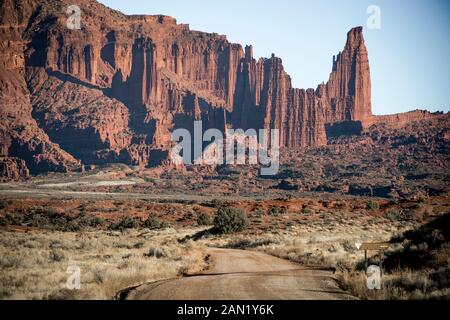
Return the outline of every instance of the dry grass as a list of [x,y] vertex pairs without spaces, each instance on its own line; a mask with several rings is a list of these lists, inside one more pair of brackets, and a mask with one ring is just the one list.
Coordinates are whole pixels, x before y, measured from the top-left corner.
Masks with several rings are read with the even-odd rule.
[[385,271],[383,278],[383,289],[377,291],[367,290],[364,274],[356,271],[357,267],[340,271],[339,280],[343,288],[364,299],[450,299],[450,247],[449,243],[450,235],[450,214],[445,214],[419,227],[395,237],[392,240],[391,250],[387,251],[384,261]]
[[[179,244],[177,238],[183,235],[172,229],[161,231],[144,231],[133,230],[122,233],[101,231],[74,233],[46,231],[35,233],[24,233],[0,232],[0,299],[111,299],[120,289],[140,283],[175,277],[178,275],[198,271],[205,267],[205,250],[201,245],[190,242]],[[81,290],[72,290],[66,289],[67,269],[72,262],[81,268]]]
[[207,239],[208,243],[216,246],[245,249],[250,249],[257,250],[310,267],[336,268],[349,266],[359,260],[363,257],[363,253],[356,248],[356,242],[383,241],[389,240],[393,233],[389,225],[380,224],[376,227],[368,231],[365,226],[361,224],[352,225],[343,225],[336,222],[334,225],[328,225],[326,229],[322,225],[296,226],[292,227],[285,231],[273,232],[268,232],[257,235],[245,235],[222,237],[215,239]]
[[366,277],[364,272],[352,270],[352,271],[345,270],[338,273],[338,281],[342,288],[360,299],[391,300],[405,300],[444,299],[450,299],[450,288],[443,287],[443,283],[433,279],[435,272],[431,270],[412,271],[412,270],[395,271],[383,276],[383,286],[381,290],[370,290],[367,288]]
[[[390,300],[407,299],[450,299],[449,254],[445,244],[433,256],[433,262],[440,261],[439,268],[429,269],[423,268],[415,270],[410,269],[392,270],[383,275],[383,290],[368,290],[365,273],[360,268],[365,253],[356,249],[356,242],[370,242],[387,241],[405,229],[393,228],[391,223],[379,223],[374,227],[357,220],[351,225],[344,225],[336,222],[325,229],[319,225],[313,225],[298,227],[293,227],[288,230],[271,233],[263,233],[256,235],[234,235],[220,238],[214,237],[202,241],[207,244],[224,247],[254,250],[260,251],[310,267],[331,268],[335,270],[336,279],[339,286],[353,295],[361,299],[386,299]],[[401,244],[396,244],[388,251],[394,253],[405,249]],[[369,255],[369,261],[378,262],[377,257]],[[406,229],[412,229],[411,225]]]

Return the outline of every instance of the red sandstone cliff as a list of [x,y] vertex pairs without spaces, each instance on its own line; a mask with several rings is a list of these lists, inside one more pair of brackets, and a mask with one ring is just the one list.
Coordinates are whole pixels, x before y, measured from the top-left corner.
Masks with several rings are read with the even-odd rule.
[[361,27],[352,29],[348,34],[345,49],[334,58],[329,81],[315,89],[297,89],[292,87],[290,78],[278,57],[254,60],[251,45],[245,48],[228,42],[225,36],[191,31],[187,25],[180,25],[172,18],[164,16],[127,16],[91,0],[76,1],[81,10],[81,30],[72,30],[66,27],[68,1],[4,0],[0,10],[0,95],[1,99],[0,156],[3,160],[3,175],[18,177],[10,172],[16,167],[19,175],[58,170],[62,171],[73,170],[84,164],[99,164],[113,162],[122,162],[136,165],[151,166],[165,163],[171,143],[170,134],[176,128],[192,128],[194,120],[202,120],[204,129],[213,128],[224,129],[227,125],[242,128],[279,128],[281,147],[299,148],[326,145],[326,124],[349,120],[360,121],[364,127],[372,123],[369,61]]
[[361,26],[348,32],[346,47],[333,61],[333,67],[328,83],[320,86],[315,90],[311,89],[303,90],[292,88],[290,76],[284,71],[281,59],[273,56],[269,59],[261,59],[257,62],[253,59],[251,46],[246,48],[245,58],[241,63],[238,75],[238,84],[234,103],[235,125],[244,127],[275,128],[280,129],[280,146],[297,148],[312,146],[326,145],[325,123],[330,123],[347,120],[360,121],[364,124],[369,121],[372,115],[371,110],[370,74],[367,50],[365,46]]

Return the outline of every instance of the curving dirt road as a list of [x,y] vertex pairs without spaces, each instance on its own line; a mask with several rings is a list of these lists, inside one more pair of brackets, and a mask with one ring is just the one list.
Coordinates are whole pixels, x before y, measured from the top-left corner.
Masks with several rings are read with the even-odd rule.
[[176,279],[156,282],[140,286],[130,291],[126,298],[132,300],[271,300],[283,300],[318,299],[323,300],[346,299],[355,299],[338,288],[335,283],[332,272],[303,268],[296,264],[263,253],[251,251],[223,249],[210,249],[209,253],[211,257],[212,264],[209,270],[197,275]]

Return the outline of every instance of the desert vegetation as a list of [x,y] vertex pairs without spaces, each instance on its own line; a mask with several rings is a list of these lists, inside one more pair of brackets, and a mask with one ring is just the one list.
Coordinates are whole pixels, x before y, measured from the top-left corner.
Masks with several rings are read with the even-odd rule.
[[247,228],[251,224],[247,217],[244,211],[241,209],[230,207],[221,207],[217,210],[217,214],[214,218],[214,226],[218,233],[227,234],[241,231]]
[[338,280],[344,289],[363,299],[450,299],[450,270],[449,266],[450,248],[449,242],[450,228],[450,214],[446,214],[416,229],[408,231],[391,239],[391,248],[384,259],[384,267],[386,274],[384,275],[383,286],[381,290],[368,290],[366,284],[366,278],[360,264],[354,265],[349,269],[343,269],[338,275]]
[[[206,247],[218,247],[260,251],[309,267],[332,270],[340,287],[361,299],[399,299],[414,298],[425,299],[448,297],[448,246],[445,220],[439,220],[449,211],[447,197],[420,198],[404,201],[397,201],[367,197],[349,198],[278,197],[274,199],[246,200],[217,199],[210,201],[158,201],[141,199],[27,198],[19,199],[3,198],[0,213],[0,295],[2,299],[111,299],[122,289],[133,285],[191,274],[207,267]],[[385,270],[383,291],[367,290],[362,266],[363,252],[357,249],[356,242],[392,241],[392,245],[384,260]],[[73,262],[81,268],[81,289],[72,291],[66,288],[67,268]],[[377,263],[378,257],[372,254],[371,261]]]
[[[241,235],[234,237],[215,239],[217,245],[222,247],[260,251],[310,267],[334,270],[336,276],[337,284],[344,290],[361,299],[450,299],[449,259],[450,255],[449,236],[449,228],[450,214],[444,214],[437,217],[427,224],[397,234],[382,231],[388,229],[388,221],[379,224],[376,229],[368,230],[363,226],[348,226],[345,232],[338,229],[334,231],[324,231],[319,228],[310,228],[306,234],[301,228],[294,228],[288,232],[266,233],[258,235]],[[383,254],[383,277],[381,290],[370,290],[367,286],[367,280],[364,270],[364,253],[358,250],[356,244],[363,239],[367,242],[385,241],[390,243],[390,249]],[[380,257],[376,251],[369,258],[369,264],[378,265]]]
[[[158,231],[131,229],[124,229],[123,232],[111,231],[68,232],[54,231],[41,231],[22,233],[4,231],[0,232],[0,299],[113,299],[119,290],[137,284],[176,277],[180,275],[198,271],[205,267],[205,253],[202,245],[190,241],[180,244],[177,240],[179,233],[173,229]],[[81,290],[70,290],[65,287],[68,277],[67,268],[73,264],[80,268]]]
[[205,213],[201,213],[197,218],[197,222],[199,226],[206,226],[211,225],[211,221],[210,217],[206,214]]

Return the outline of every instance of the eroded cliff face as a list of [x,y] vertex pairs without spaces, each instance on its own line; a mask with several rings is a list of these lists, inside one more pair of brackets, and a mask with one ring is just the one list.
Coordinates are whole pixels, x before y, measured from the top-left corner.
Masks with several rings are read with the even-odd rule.
[[0,11],[1,33],[0,62],[1,73],[0,92],[2,103],[0,114],[2,121],[0,129],[1,157],[23,159],[25,164],[13,161],[32,173],[57,170],[67,171],[80,168],[82,164],[99,164],[118,162],[144,166],[169,165],[168,152],[172,145],[171,132],[179,127],[192,130],[194,120],[203,120],[203,129],[232,127],[247,129],[271,128],[280,130],[280,146],[290,148],[305,148],[325,145],[327,141],[325,128],[327,124],[344,121],[360,121],[362,125],[371,123],[370,75],[368,58],[361,27],[352,29],[348,34],[345,49],[334,58],[329,80],[315,89],[297,89],[292,87],[290,76],[285,72],[280,57],[254,59],[251,45],[245,48],[228,42],[225,36],[191,31],[188,25],[177,24],[174,18],[163,16],[127,16],[106,7],[92,0],[83,0],[76,2],[81,10],[81,30],[67,29],[67,8],[72,4],[68,1],[4,0]]
[[243,127],[276,128],[280,130],[280,145],[289,148],[300,148],[321,146],[326,144],[325,124],[344,121],[360,121],[363,125],[369,122],[372,116],[371,107],[371,91],[369,63],[361,26],[348,31],[347,42],[343,51],[333,58],[333,65],[329,80],[326,84],[319,85],[316,90],[312,89],[303,90],[291,87],[291,78],[284,70],[281,59],[273,56],[269,59],[260,59],[257,63],[252,57],[252,47],[247,47],[239,69],[237,87],[235,91],[234,116],[234,125]]
[[1,24],[0,33],[0,99],[1,103],[0,112],[0,175],[14,179],[20,176],[28,176],[29,172],[34,173],[49,171],[61,171],[74,170],[80,162],[68,153],[59,148],[57,144],[53,143],[43,129],[39,127],[32,115],[33,106],[30,101],[30,93],[25,80],[26,68],[26,63],[24,50],[27,44],[23,36],[23,32],[28,26],[29,18],[37,5],[29,1],[18,3],[7,0],[3,2],[0,11],[0,20]]

